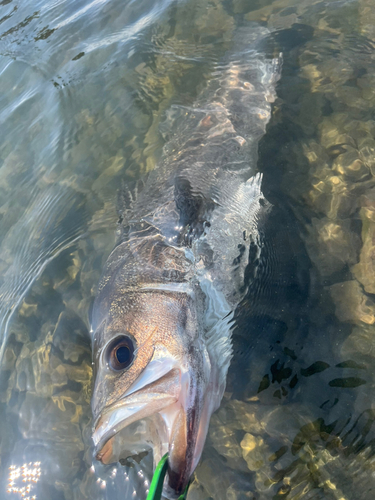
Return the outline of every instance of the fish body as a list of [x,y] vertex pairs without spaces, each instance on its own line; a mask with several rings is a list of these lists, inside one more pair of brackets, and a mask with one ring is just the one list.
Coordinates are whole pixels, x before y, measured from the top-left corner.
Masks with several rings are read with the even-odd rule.
[[267,34],[267,30],[258,26],[249,26],[237,33],[233,48],[218,65],[209,82],[192,107],[173,106],[168,114],[174,132],[164,149],[160,163],[148,176],[120,194],[120,219],[116,245],[106,263],[94,303],[92,323],[95,384],[92,400],[96,457],[106,463],[112,461],[113,450],[121,430],[140,419],[148,418],[156,431],[153,441],[155,463],[164,453],[169,452],[168,471],[163,493],[171,498],[184,490],[200,459],[211,415],[219,406],[224,392],[227,372],[232,354],[230,332],[234,311],[246,292],[246,274],[251,253],[255,271],[261,262],[262,236],[261,227],[271,208],[261,191],[261,175],[256,173],[257,146],[269,120],[280,70],[280,59],[266,59],[256,48]]

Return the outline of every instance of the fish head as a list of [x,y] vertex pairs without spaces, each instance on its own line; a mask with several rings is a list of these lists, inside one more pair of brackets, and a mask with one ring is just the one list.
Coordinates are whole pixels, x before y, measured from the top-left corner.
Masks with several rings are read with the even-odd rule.
[[[93,334],[93,352],[95,383],[92,399],[94,422],[93,438],[96,458],[104,463],[113,462],[112,450],[120,431],[132,423],[145,418],[152,418],[157,429],[158,439],[153,442],[154,462],[158,461],[168,451],[168,471],[164,486],[164,495],[173,498],[184,490],[201,456],[211,414],[217,408],[217,393],[223,391],[215,385],[209,356],[201,334],[194,297],[187,293],[172,293],[148,291],[122,294],[120,298],[114,299],[103,309],[108,311],[101,318]],[[100,303],[93,307],[100,308]]]

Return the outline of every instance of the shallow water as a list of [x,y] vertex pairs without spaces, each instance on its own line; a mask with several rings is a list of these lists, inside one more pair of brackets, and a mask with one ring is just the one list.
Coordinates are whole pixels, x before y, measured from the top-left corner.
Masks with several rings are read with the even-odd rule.
[[[0,333],[2,341],[0,453],[0,498],[15,500],[24,498],[68,500],[144,498],[149,484],[151,461],[150,455],[134,456],[119,466],[92,466],[91,433],[91,347],[88,338],[90,308],[104,262],[113,247],[117,217],[116,204],[118,186],[154,168],[170,130],[164,116],[172,104],[191,104],[230,44],[239,23],[254,21],[270,28],[268,55],[283,54],[283,68],[270,124],[260,146],[258,168],[264,173],[264,193],[278,210],[270,223],[270,237],[278,253],[278,265],[268,284],[250,292],[238,312],[233,338],[235,351],[222,406],[212,419],[206,446],[189,493],[189,499],[373,499],[375,489],[374,434],[375,281],[374,276],[375,203],[375,4],[373,0],[343,1],[167,1],[22,2],[7,0],[0,1],[0,125]],[[142,425],[133,430],[142,435]]]

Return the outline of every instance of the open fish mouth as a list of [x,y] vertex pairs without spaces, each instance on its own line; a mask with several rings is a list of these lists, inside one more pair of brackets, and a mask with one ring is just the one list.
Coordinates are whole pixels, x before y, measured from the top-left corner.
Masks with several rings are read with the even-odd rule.
[[211,413],[210,398],[206,395],[207,384],[195,379],[190,370],[183,370],[171,360],[162,363],[158,362],[151,362],[136,381],[120,399],[110,406],[104,409],[95,422],[93,435],[95,458],[106,464],[118,461],[119,447],[123,446],[122,437],[118,435],[124,428],[142,419],[151,419],[155,432],[150,437],[150,445],[152,445],[155,464],[159,461],[165,453],[169,454],[167,475],[165,480],[163,494],[169,498],[176,498],[185,488],[201,456]]
[[174,369],[155,382],[149,384],[143,388],[131,393],[127,392],[125,396],[105,410],[97,419],[94,426],[93,440],[95,447],[94,451],[96,459],[101,461],[106,464],[113,462],[113,439],[121,430],[135,422],[148,417],[152,417],[158,414],[163,418],[157,418],[157,423],[159,443],[154,443],[154,448],[155,460],[157,460],[159,455],[168,451],[170,436],[168,432],[168,424],[174,421],[181,406],[178,401],[181,386],[180,383],[181,375],[179,370]]

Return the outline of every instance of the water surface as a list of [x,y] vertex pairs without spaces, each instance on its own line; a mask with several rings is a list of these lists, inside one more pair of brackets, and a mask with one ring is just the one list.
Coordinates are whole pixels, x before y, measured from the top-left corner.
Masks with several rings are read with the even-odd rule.
[[[154,168],[171,133],[166,111],[174,104],[191,105],[228,48],[239,24],[257,22],[269,28],[268,56],[283,54],[283,68],[270,124],[260,146],[258,166],[264,175],[264,192],[276,209],[267,231],[278,258],[267,283],[254,286],[239,309],[233,337],[235,351],[222,406],[212,419],[206,446],[189,493],[190,500],[280,499],[369,500],[374,497],[374,432],[375,282],[374,277],[375,201],[375,3],[371,0],[343,1],[244,0],[132,1],[47,1],[23,2],[4,0],[0,3],[0,236],[0,330],[2,361],[0,395],[0,497],[15,500],[25,498],[67,500],[145,498],[150,478],[151,456],[145,453],[112,466],[93,465],[91,443],[91,348],[88,337],[90,308],[103,265],[115,242],[117,188]],[[143,433],[142,424],[134,427],[135,439]]]

